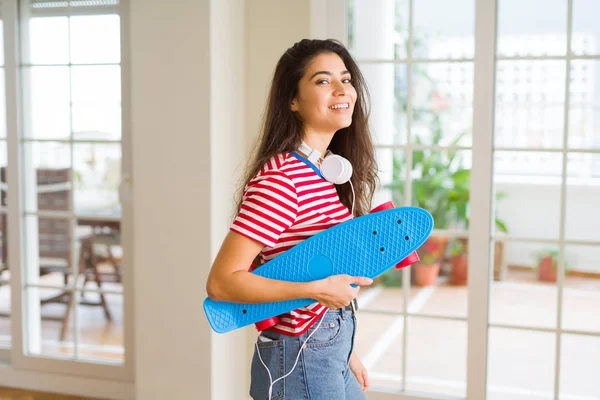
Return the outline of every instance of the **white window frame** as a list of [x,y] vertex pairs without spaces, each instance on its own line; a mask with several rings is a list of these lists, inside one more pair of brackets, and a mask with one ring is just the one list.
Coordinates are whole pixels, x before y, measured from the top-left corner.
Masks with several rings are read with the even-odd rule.
[[[11,268],[12,324],[12,349],[0,351],[0,360],[8,361],[13,370],[26,370],[114,380],[122,382],[133,382],[135,361],[134,346],[133,302],[132,237],[132,203],[128,196],[132,166],[131,153],[130,121],[129,37],[129,27],[128,4],[126,0],[121,0],[119,6],[99,7],[93,10],[84,8],[70,11],[69,15],[95,15],[113,13],[120,15],[121,27],[121,55],[122,135],[120,142],[122,157],[122,181],[120,189],[122,212],[121,218],[122,246],[124,250],[122,262],[126,267],[126,275],[123,281],[124,310],[124,364],[120,365],[99,361],[73,360],[26,354],[24,337],[28,333],[24,330],[23,317],[25,309],[23,291],[24,286],[23,269],[23,238],[24,212],[22,202],[22,175],[23,171],[22,134],[20,123],[22,114],[20,99],[20,67],[19,51],[21,43],[19,36],[19,0],[2,0],[2,5],[4,26],[7,117],[8,188],[11,198],[8,209],[8,232],[9,264],[15,267]],[[35,15],[66,15],[50,9],[51,10],[36,10]],[[77,313],[73,310],[74,320]]]

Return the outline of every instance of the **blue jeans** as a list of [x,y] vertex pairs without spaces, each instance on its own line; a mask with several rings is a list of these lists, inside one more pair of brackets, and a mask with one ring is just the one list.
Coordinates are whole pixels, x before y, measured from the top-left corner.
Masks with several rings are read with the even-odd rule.
[[[273,385],[271,400],[285,399],[290,400],[302,399],[321,400],[361,400],[367,398],[356,378],[349,368],[349,361],[353,346],[356,329],[356,318],[353,311],[345,309],[330,310],[323,316],[323,320],[316,333],[308,340],[295,368],[291,374]],[[301,345],[319,324],[318,320],[306,333],[294,337],[281,334],[268,330],[262,332],[257,341],[262,360],[269,369],[273,381],[289,372],[294,364]],[[255,347],[251,370],[251,380],[250,395],[255,400],[267,400],[270,383],[268,373],[259,358]]]

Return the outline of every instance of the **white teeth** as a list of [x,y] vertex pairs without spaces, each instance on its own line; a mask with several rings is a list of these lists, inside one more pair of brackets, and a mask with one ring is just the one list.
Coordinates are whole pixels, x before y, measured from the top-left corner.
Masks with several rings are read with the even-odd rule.
[[349,108],[349,104],[347,103],[343,103],[341,104],[337,104],[330,107],[328,108],[334,109],[345,108],[345,109]]

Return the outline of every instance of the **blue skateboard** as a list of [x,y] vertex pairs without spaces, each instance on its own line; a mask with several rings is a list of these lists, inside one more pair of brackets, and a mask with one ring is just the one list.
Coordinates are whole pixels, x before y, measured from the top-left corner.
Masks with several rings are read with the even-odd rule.
[[[396,265],[416,250],[427,240],[433,229],[433,218],[426,210],[414,207],[400,207],[365,215],[332,227],[307,239],[253,271],[254,274],[272,279],[296,282],[306,282],[325,278],[332,275],[342,274],[375,278]],[[245,304],[226,302],[216,302],[206,297],[203,307],[208,320],[213,330],[219,333],[224,333],[315,303],[314,299],[299,299],[279,302],[255,304]]]

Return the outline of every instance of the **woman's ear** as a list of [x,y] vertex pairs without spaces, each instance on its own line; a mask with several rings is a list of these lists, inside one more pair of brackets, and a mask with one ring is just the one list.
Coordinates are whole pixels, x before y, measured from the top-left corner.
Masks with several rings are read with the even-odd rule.
[[298,103],[296,99],[293,99],[291,104],[290,108],[292,112],[297,112],[298,110]]

